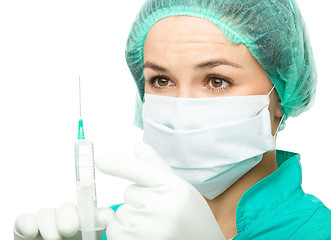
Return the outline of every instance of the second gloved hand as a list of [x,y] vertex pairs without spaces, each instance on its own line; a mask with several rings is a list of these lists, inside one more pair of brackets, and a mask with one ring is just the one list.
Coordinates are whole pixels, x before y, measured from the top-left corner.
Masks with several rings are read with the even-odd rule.
[[[43,208],[34,215],[25,213],[18,216],[15,222],[14,231],[14,239],[17,240],[63,240],[61,239],[70,240],[76,240],[81,239],[80,232],[79,234],[80,225],[77,205],[73,203],[62,203],[57,209],[49,208]],[[113,217],[114,211],[108,208],[98,208],[96,213],[97,217],[97,224],[101,229],[105,227]]]
[[146,144],[141,144],[137,146],[135,153],[136,158],[122,157],[124,156],[105,157],[97,160],[96,165],[99,170],[107,174],[120,177],[136,183],[128,186],[124,193],[124,200],[125,204],[118,209],[114,217],[109,224],[106,231],[108,240],[185,240],[200,240],[204,239],[213,240],[221,240],[225,239],[217,222],[212,212],[204,198],[193,186],[177,176],[170,167],[156,152],[153,148]]

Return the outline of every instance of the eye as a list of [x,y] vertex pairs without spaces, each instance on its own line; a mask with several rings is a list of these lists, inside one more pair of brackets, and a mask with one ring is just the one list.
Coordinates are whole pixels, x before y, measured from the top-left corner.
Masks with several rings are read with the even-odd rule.
[[217,88],[222,86],[223,84],[223,80],[221,79],[213,78],[210,80],[210,84],[213,85],[211,86]]
[[153,77],[147,81],[150,86],[157,89],[162,89],[166,87],[168,87],[174,85],[175,85],[172,81],[167,78],[168,77],[163,76],[159,75],[161,76],[157,76]]
[[154,80],[154,84],[155,84],[159,87],[161,87],[168,86],[168,85],[170,81],[167,79],[160,77],[155,79]]
[[209,87],[213,90],[222,90],[226,88],[230,85],[230,81],[220,76],[209,76],[208,81],[208,87]]

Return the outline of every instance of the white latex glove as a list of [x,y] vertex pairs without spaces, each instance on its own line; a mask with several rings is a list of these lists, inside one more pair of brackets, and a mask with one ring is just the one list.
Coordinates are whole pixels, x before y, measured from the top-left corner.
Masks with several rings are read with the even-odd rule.
[[[80,225],[77,205],[73,203],[65,203],[60,205],[58,209],[46,208],[41,209],[36,215],[28,214],[22,214],[17,217],[14,228],[14,239],[17,240],[65,240],[81,240],[81,232],[79,231]],[[114,210],[107,208],[97,208],[97,223],[100,227],[104,227],[109,224],[110,220],[114,218]],[[101,239],[104,230],[98,232],[98,239]]]
[[136,158],[131,158],[122,156],[106,157],[96,160],[96,167],[101,171],[112,176],[116,176],[130,180],[136,183],[127,187],[124,193],[124,205],[120,206],[107,228],[106,232],[108,240],[221,240],[225,239],[217,222],[212,212],[204,198],[192,185],[178,177],[167,163],[149,145],[142,143],[136,147],[135,154]]

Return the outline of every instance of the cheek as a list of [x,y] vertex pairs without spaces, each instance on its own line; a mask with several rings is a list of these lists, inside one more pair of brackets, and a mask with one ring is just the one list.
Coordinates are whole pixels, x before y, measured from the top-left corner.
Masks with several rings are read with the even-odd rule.
[[270,104],[269,107],[270,117],[273,118],[275,117],[275,109],[276,111],[275,100],[274,102],[271,98],[270,100]]

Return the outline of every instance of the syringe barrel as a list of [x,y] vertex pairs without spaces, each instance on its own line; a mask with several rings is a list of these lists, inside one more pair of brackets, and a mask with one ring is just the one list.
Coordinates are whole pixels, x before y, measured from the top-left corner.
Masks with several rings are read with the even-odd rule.
[[75,151],[76,175],[76,180],[77,182],[84,181],[90,181],[95,180],[95,176],[94,157],[94,152],[93,143],[90,141],[83,139],[84,140],[79,140],[75,143],[74,147]]
[[94,158],[93,142],[83,139],[76,141],[74,146],[75,152],[76,173],[77,191],[77,196],[78,208],[80,220],[82,235],[82,240],[96,240],[95,231],[101,228],[96,226],[96,209],[97,205],[96,192]]

